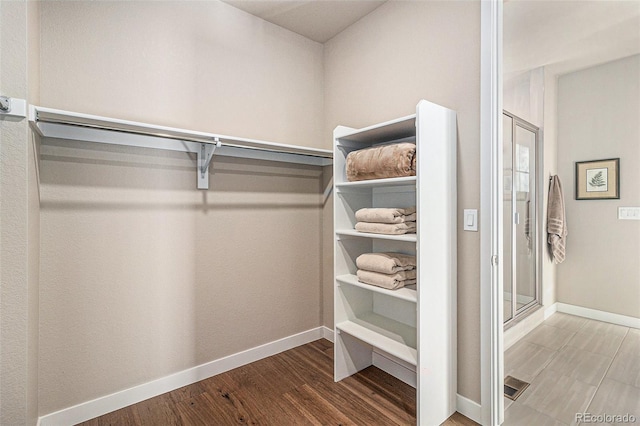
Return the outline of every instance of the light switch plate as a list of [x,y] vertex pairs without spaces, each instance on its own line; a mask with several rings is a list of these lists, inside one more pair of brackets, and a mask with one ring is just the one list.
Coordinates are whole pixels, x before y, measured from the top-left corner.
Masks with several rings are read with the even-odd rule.
[[618,219],[625,220],[640,220],[640,207],[618,207]]
[[478,232],[478,220],[477,222],[478,214],[477,209],[463,209],[463,222],[465,231],[471,231]]

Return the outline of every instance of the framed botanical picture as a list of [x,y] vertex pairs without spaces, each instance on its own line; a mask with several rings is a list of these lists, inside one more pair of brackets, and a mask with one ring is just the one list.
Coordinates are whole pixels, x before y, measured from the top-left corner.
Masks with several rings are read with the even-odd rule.
[[606,199],[620,199],[619,164],[619,158],[577,162],[575,164],[575,200],[581,200]]

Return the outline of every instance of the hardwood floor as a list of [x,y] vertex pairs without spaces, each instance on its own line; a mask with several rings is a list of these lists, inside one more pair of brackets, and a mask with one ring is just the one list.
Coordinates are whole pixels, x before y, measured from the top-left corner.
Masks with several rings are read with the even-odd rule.
[[[415,389],[374,367],[370,367],[338,383],[333,382],[333,347],[332,342],[322,339],[130,406],[83,423],[88,426],[125,425],[347,425],[415,425],[416,401]],[[469,426],[477,424],[456,412],[444,425],[451,426]]]

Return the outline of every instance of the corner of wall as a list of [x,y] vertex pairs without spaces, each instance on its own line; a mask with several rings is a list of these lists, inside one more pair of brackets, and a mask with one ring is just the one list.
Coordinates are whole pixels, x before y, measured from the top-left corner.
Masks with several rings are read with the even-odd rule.
[[543,115],[542,135],[544,159],[543,160],[543,204],[542,227],[542,242],[544,246],[542,250],[542,302],[543,306],[548,307],[552,306],[557,300],[557,265],[553,263],[548,251],[547,240],[546,236],[547,220],[546,214],[547,210],[549,186],[547,177],[558,174],[557,159],[557,76],[547,68],[544,68],[544,92]]
[[[0,414],[0,424],[36,424],[38,405],[38,342],[39,206],[37,186],[37,166],[35,160],[36,153],[27,119],[16,121],[0,121],[1,152],[0,185],[2,208],[0,212],[0,243],[2,247],[0,289],[2,307],[0,311],[0,373],[2,377],[0,384],[0,396],[2,403]],[[2,2],[0,9],[0,45],[2,85],[3,94],[15,98],[33,100],[30,94],[35,94],[37,99],[38,76],[37,65],[38,49],[31,49],[33,41],[38,44],[38,6],[35,2],[23,1]],[[34,92],[30,89],[32,81]]]

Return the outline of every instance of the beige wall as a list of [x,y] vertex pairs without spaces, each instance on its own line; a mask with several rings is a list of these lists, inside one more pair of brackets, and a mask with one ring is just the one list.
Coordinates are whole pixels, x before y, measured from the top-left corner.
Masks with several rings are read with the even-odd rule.
[[42,234],[40,412],[44,414],[123,389],[318,326],[321,322],[318,302],[320,257],[319,169],[223,158],[214,159],[210,191],[196,191],[193,160],[181,154],[167,154],[129,149],[89,149],[81,143],[62,141],[42,146],[41,172],[42,188]]
[[[584,307],[640,318],[640,221],[617,220],[617,208],[621,206],[640,206],[640,123],[640,54],[624,59],[561,76],[558,83],[558,170],[564,184],[568,227],[567,254],[566,261],[558,266],[558,301]],[[574,162],[579,161],[612,158],[620,157],[620,199],[576,201],[574,191]]]
[[328,146],[321,134],[323,108],[322,45],[288,31],[220,2],[144,2],[47,1],[42,3],[41,31],[42,41],[41,105],[50,107],[203,131],[315,147]]
[[[49,141],[42,146],[41,167],[42,215],[41,219],[42,259],[40,303],[40,416],[321,325],[320,303],[322,172],[320,168],[214,156],[209,191],[196,191],[195,161],[186,154],[90,145],[66,141]],[[323,112],[322,46],[218,2],[47,2],[41,4],[41,104],[45,106],[312,147],[330,147],[330,141],[322,140]]]
[[[36,424],[38,399],[38,367],[37,363],[38,343],[38,318],[39,222],[37,177],[34,148],[26,120],[0,119],[0,360],[0,425]],[[31,25],[32,9],[25,1],[0,2],[0,93],[12,97],[26,99],[30,98],[33,85],[26,71],[34,68],[27,53],[30,48],[37,50],[37,46],[30,46],[28,40],[35,28]]]
[[[330,139],[333,128],[338,124],[357,128],[414,113],[417,102],[423,98],[458,111],[458,209],[479,208],[480,139],[480,4],[472,2],[388,2],[325,44],[325,106],[326,116],[325,137]],[[480,402],[480,302],[479,233],[459,231],[458,236],[458,393]],[[326,264],[324,284],[326,294],[332,284]],[[324,305],[325,324],[330,325],[331,309]],[[462,229],[462,214],[458,214],[458,230]]]
[[28,70],[27,68],[28,84],[28,102],[31,104],[39,105],[40,101],[40,1],[27,1],[27,54]]
[[[541,224],[542,228],[542,242],[543,246],[542,253],[542,288],[541,303],[547,307],[557,302],[557,268],[552,258],[547,241],[547,216],[549,185],[548,177],[558,174],[557,157],[557,76],[552,74],[549,70],[544,69],[544,124],[542,128],[542,137],[544,154],[543,167],[543,200]],[[568,181],[562,184],[567,188]]]

